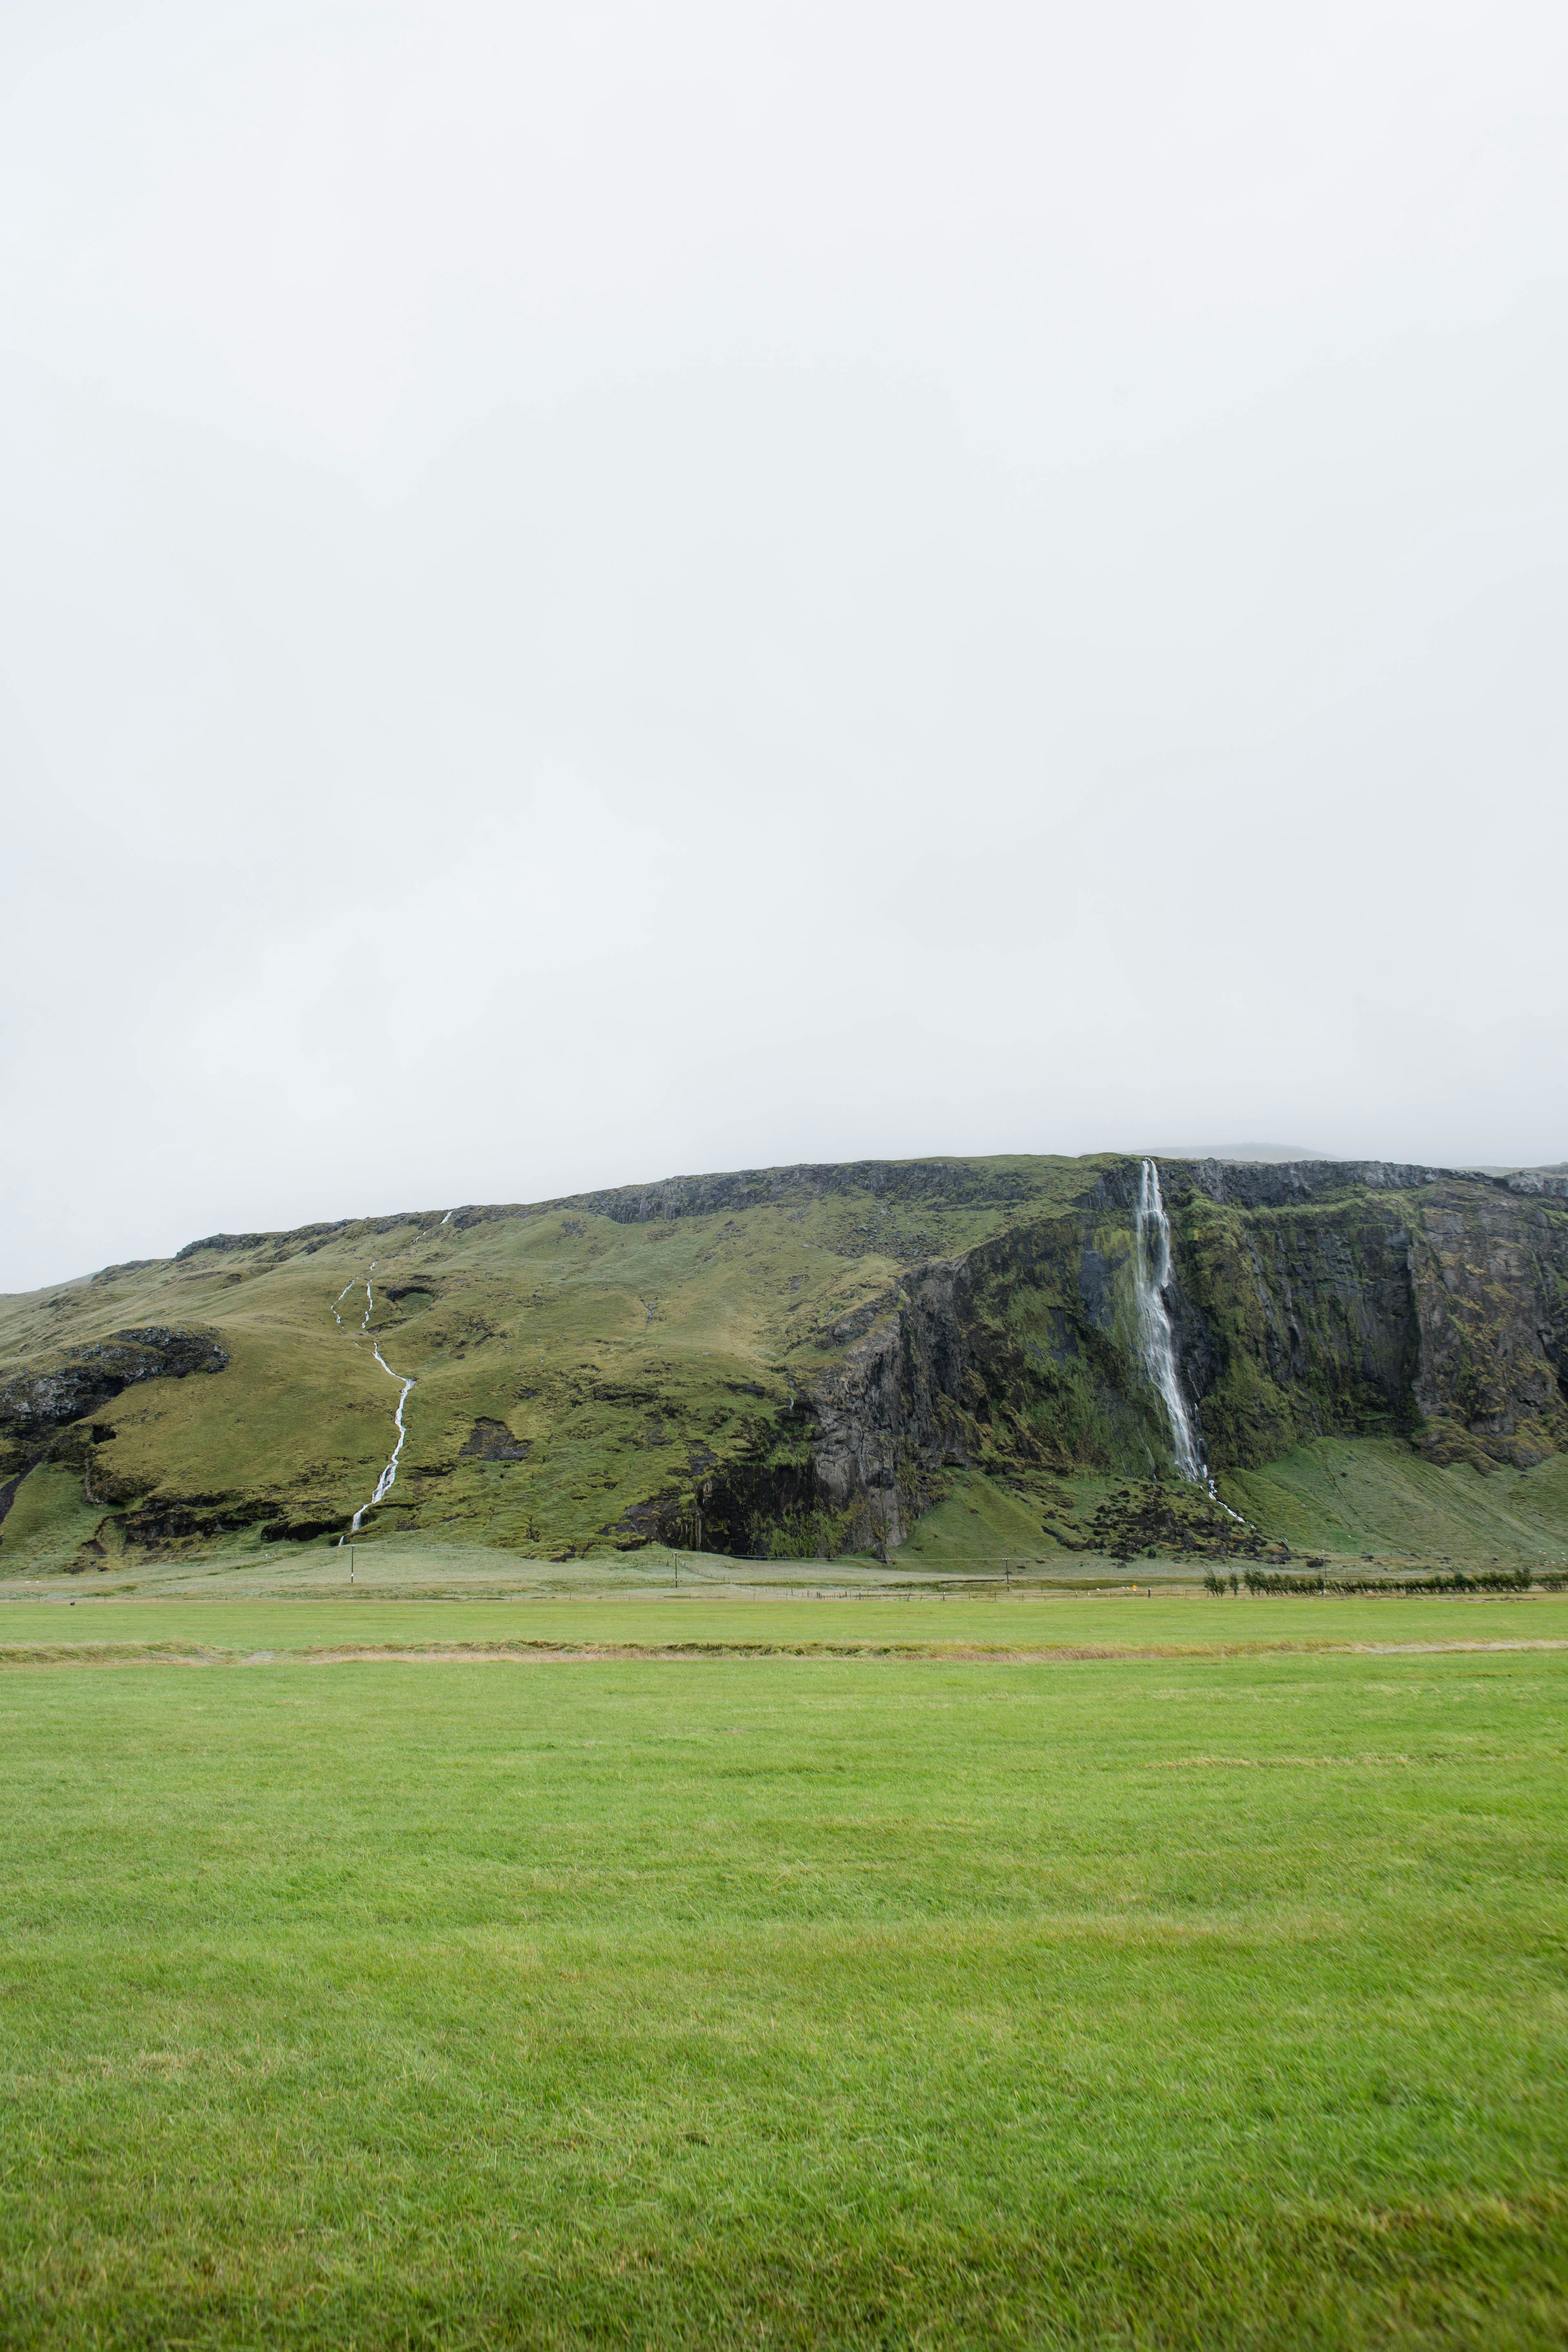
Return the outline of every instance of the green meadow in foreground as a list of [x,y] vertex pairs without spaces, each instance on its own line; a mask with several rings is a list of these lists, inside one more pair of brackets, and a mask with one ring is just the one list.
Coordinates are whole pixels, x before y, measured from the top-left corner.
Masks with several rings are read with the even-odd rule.
[[[0,1607],[0,2339],[8,2347],[1558,2347],[1568,2335],[1568,2040],[1563,1762],[1568,1602],[1091,1601],[992,1602],[14,1601]],[[369,1658],[362,1649],[525,1643],[775,1644],[773,1654]]]

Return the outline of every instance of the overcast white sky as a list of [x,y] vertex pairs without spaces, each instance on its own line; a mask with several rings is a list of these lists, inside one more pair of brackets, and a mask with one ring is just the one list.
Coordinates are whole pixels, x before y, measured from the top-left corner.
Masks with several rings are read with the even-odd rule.
[[1568,1155],[1564,715],[1568,9],[1552,5],[921,0],[7,0],[0,14],[0,748],[5,777],[0,1286],[25,1287],[208,1233],[805,1158],[1162,1146],[1252,1139],[1451,1162]]

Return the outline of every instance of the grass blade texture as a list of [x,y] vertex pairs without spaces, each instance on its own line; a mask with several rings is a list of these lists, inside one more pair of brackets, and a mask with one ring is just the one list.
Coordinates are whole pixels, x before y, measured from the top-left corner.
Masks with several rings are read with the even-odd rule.
[[[1136,1656],[764,1655],[319,1659],[282,1645],[252,1668],[160,1660],[82,1664],[13,1641],[0,1682],[3,2100],[0,2336],[6,2346],[1542,2347],[1568,2337],[1562,1709],[1568,1654],[1551,1648],[1368,1653],[1279,1645],[1352,1624],[1372,1643],[1500,1626],[1514,1640],[1558,1638],[1568,1604],[1321,1603],[1155,1605],[1128,1635],[1181,1616],[1186,1653]],[[1191,1638],[1242,1623],[1278,1644],[1229,1654]],[[954,1632],[929,1603],[895,1612],[906,1643]],[[1070,1646],[1076,1602],[1062,1601],[1025,1613]],[[616,1638],[610,1605],[579,1613],[577,1638]],[[757,1612],[736,1607],[735,1639],[755,1640]]]

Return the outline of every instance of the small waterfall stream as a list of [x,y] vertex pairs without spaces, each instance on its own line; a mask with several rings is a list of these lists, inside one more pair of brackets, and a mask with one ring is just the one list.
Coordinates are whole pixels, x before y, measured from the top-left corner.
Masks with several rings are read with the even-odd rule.
[[[395,1424],[397,1434],[395,1448],[379,1478],[372,1496],[354,1512],[348,1533],[351,1537],[359,1531],[364,1511],[381,1502],[395,1482],[398,1464],[407,1435],[403,1409],[416,1381],[396,1373],[384,1360],[373,1335],[369,1335],[369,1324],[374,1303],[370,1276],[375,1269],[375,1261],[371,1262],[365,1285],[367,1302],[361,1328],[371,1339],[374,1359],[388,1377],[401,1382],[400,1395],[395,1409]],[[333,1310],[341,1329],[342,1322],[335,1302]],[[339,1296],[339,1302],[353,1286],[351,1282]],[[340,1537],[338,1548],[348,1538]]]
[[1151,1158],[1142,1161],[1136,1216],[1136,1297],[1140,1343],[1145,1366],[1162,1397],[1169,1421],[1177,1468],[1184,1478],[1212,1487],[1176,1366],[1173,1330],[1166,1297],[1171,1277],[1170,1226],[1163,1206],[1156,1164]]

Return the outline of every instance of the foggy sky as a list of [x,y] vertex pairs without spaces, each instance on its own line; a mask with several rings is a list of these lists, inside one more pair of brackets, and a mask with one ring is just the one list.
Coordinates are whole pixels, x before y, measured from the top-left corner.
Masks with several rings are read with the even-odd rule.
[[5,783],[0,1286],[23,1288],[206,1234],[811,1158],[1175,1146],[1255,1138],[1451,1164],[1565,1157],[1563,678],[1568,13],[1549,5],[1044,5],[470,0],[9,0],[0,15],[0,747]]

